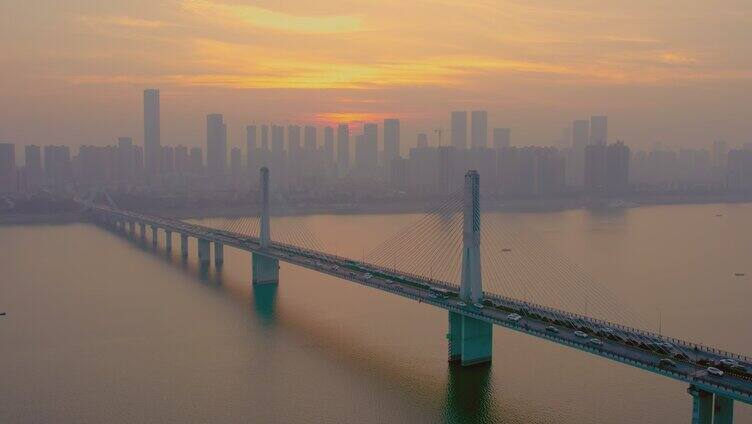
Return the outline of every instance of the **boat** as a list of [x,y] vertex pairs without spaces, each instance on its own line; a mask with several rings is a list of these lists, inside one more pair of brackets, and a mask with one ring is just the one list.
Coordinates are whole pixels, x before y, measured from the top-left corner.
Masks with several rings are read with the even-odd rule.
[[745,276],[745,273],[736,273],[734,274],[736,277],[740,277]]

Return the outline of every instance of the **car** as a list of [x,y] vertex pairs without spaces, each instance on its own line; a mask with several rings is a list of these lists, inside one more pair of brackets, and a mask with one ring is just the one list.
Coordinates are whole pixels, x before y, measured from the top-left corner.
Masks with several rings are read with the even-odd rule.
[[340,268],[340,267],[336,265],[334,266],[333,267],[334,270],[339,270]]
[[737,364],[730,367],[732,371],[743,373],[747,373],[747,370],[745,366],[738,364]]
[[733,366],[738,364],[738,362],[737,361],[732,359],[725,358],[720,360],[720,364],[724,365],[728,367],[733,367]]
[[512,320],[510,321],[516,322],[520,321],[522,317],[519,314],[515,313],[509,313],[511,314],[507,315],[507,319]]
[[659,366],[662,367],[676,367],[676,363],[673,361],[669,359],[665,358],[661,358],[658,363]]
[[723,376],[724,374],[725,373],[721,370],[715,367],[708,367],[707,370],[708,373],[714,375],[719,376]]
[[463,301],[457,301],[457,305],[463,307],[468,305]]
[[600,339],[596,338],[591,338],[589,341],[589,343],[597,346],[602,346],[603,344],[603,343]]
[[477,302],[473,304],[473,306],[479,309],[483,309],[484,307],[484,305],[480,303]]
[[580,338],[586,338],[588,337],[587,333],[586,333],[582,331],[578,330],[574,332],[574,335]]
[[547,326],[545,329],[546,331],[554,333],[559,333],[559,329],[557,327],[553,326]]

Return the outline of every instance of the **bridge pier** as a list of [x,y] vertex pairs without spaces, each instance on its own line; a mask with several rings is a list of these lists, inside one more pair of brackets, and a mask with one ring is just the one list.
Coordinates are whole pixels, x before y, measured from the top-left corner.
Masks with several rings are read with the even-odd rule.
[[714,394],[714,409],[713,424],[733,424],[733,399],[722,396],[718,394]]
[[203,239],[198,239],[198,255],[199,261],[202,265],[210,263],[210,241]]
[[158,227],[153,225],[151,226],[152,240],[152,245],[156,247],[158,243]]
[[135,221],[129,221],[129,231],[131,235],[135,235],[136,230],[135,229]]
[[188,236],[185,234],[180,233],[181,247],[181,255],[183,258],[187,258],[189,253],[188,250]]
[[733,399],[701,389],[693,385],[688,388],[688,393],[693,397],[692,420],[692,424],[733,424]]
[[168,230],[165,230],[165,246],[167,251],[170,252],[172,249],[172,232]]
[[278,284],[279,280],[279,263],[278,259],[272,258],[256,253],[252,253],[252,282],[254,285],[265,284]]
[[141,240],[145,240],[146,234],[146,225],[143,223],[139,223],[140,231],[140,236]]
[[468,366],[491,362],[492,356],[492,324],[477,319],[449,311],[449,331],[447,335],[448,342],[449,362],[460,362],[462,366]]
[[223,244],[218,242],[214,242],[215,261],[215,265],[219,265],[223,264],[224,260],[223,249]]

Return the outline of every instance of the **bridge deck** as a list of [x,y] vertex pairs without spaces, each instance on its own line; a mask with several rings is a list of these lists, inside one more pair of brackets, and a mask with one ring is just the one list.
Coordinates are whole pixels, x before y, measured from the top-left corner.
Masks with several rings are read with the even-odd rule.
[[[256,253],[428,304],[593,354],[691,384],[702,389],[752,405],[752,359],[739,355],[692,343],[575,314],[488,293],[481,307],[466,304],[460,300],[457,289],[450,284],[400,272],[325,253],[273,242],[269,248],[262,249],[257,238],[175,220],[105,207],[95,207],[94,212],[136,221]],[[748,371],[734,371],[720,363],[731,358]],[[707,372],[708,365],[714,365],[727,369],[722,377]],[[671,359],[675,366],[662,366],[658,363],[662,358]],[[510,317],[510,313],[517,313],[523,317],[516,321]],[[586,333],[588,337],[577,337],[576,330]],[[602,345],[592,343],[592,337],[600,340]]]

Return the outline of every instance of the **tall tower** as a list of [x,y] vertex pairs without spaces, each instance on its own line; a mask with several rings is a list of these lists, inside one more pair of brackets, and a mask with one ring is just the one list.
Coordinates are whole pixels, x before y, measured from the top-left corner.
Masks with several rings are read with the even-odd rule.
[[471,111],[471,148],[477,148],[481,147],[484,148],[488,146],[488,142],[487,111]]
[[385,119],[383,124],[384,134],[383,157],[383,166],[387,171],[387,176],[391,165],[392,161],[400,157],[400,121],[397,119]]
[[[279,264],[278,259],[271,257],[265,256],[261,253],[255,251],[251,253],[252,271],[252,282],[254,285],[265,284],[277,284],[279,279]],[[265,249],[269,247],[271,240],[270,234],[269,171],[268,167],[262,167],[260,171],[261,217],[260,218],[260,231],[259,240],[260,252],[264,252]]]
[[463,299],[478,303],[482,297],[482,284],[480,254],[480,221],[479,176],[478,171],[470,170],[465,175],[463,221],[463,249],[461,283],[460,295]]
[[206,153],[207,169],[210,175],[224,175],[227,165],[227,127],[223,120],[223,114],[207,114],[206,139]]
[[459,151],[466,149],[467,145],[467,111],[453,111],[451,114],[451,145]]
[[146,89],[143,93],[144,131],[144,163],[147,176],[151,177],[160,173],[161,152],[160,129],[160,95],[158,89]]
[[269,247],[270,237],[270,218],[269,189],[269,169],[266,167],[262,167],[260,171],[261,207],[260,232],[260,245],[263,249]]

